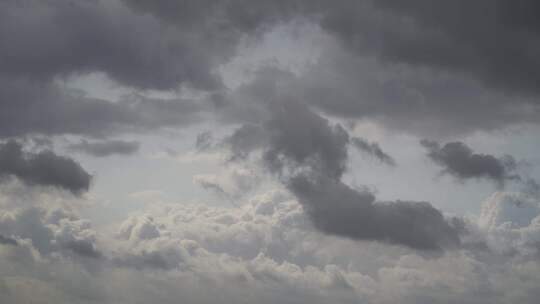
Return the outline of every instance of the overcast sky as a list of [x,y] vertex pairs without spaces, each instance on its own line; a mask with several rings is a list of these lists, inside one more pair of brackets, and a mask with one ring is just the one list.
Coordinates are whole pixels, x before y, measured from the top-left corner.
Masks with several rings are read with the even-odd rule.
[[0,303],[195,303],[199,304],[306,303],[501,303],[538,303],[540,291],[540,2],[532,0],[395,0],[5,0],[0,2]]

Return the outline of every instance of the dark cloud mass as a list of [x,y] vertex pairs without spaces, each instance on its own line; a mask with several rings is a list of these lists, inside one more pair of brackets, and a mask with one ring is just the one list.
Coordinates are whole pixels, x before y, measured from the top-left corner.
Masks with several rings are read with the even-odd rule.
[[[267,105],[273,114],[269,120],[259,127],[266,131],[267,136],[259,147],[263,152],[264,163],[269,170],[277,174],[286,187],[295,195],[317,228],[326,233],[359,240],[372,240],[402,245],[421,250],[434,250],[459,246],[459,228],[445,218],[442,213],[427,203],[406,202],[402,201],[392,202],[376,202],[374,195],[366,190],[354,190],[340,180],[346,169],[348,157],[347,148],[351,140],[345,129],[339,125],[334,125],[311,110],[304,104],[292,102],[271,102]],[[254,134],[250,132],[235,132],[236,142],[243,143],[238,137],[245,135],[249,138]],[[234,148],[248,153],[253,150],[249,145],[245,151],[240,144]]]
[[24,151],[22,145],[12,140],[0,145],[0,177],[8,177],[13,176],[28,184],[34,185],[51,186],[62,188],[76,194],[87,191],[90,187],[91,175],[84,170],[79,163],[67,157],[56,155],[51,151],[47,150],[36,153],[28,152]]
[[93,142],[90,142],[86,140],[81,140],[80,142],[73,144],[69,145],[68,149],[88,154],[89,155],[97,157],[104,157],[117,154],[122,155],[130,155],[136,153],[140,147],[140,143],[135,141],[109,140]]
[[403,201],[389,202],[375,202],[375,197],[369,192],[356,190],[339,181],[322,177],[314,179],[312,176],[298,175],[291,178],[287,186],[294,192],[317,228],[327,233],[359,240],[371,240],[403,245],[422,250],[430,250],[456,247],[459,243],[459,228],[448,222],[441,213],[430,204],[423,202],[407,202]]
[[190,35],[175,28],[163,26],[158,19],[135,13],[114,1],[42,1],[26,0],[21,2],[11,1],[3,1],[0,7],[1,18],[0,35],[3,42],[0,52],[1,57],[10,59],[2,61],[2,73],[8,75],[40,81],[47,81],[57,76],[64,76],[85,72],[103,72],[118,82],[130,86],[147,89],[163,89],[174,88],[185,82],[198,87],[210,88],[218,86],[220,81],[211,72],[211,64],[217,60],[219,53],[210,54],[211,44],[205,46],[205,40]]
[[513,157],[509,156],[498,158],[488,154],[478,154],[465,144],[461,142],[453,142],[447,143],[442,146],[438,143],[434,141],[422,140],[420,144],[427,149],[427,155],[430,159],[443,168],[443,172],[451,175],[459,179],[482,178],[490,180],[496,183],[500,187],[504,186],[505,182],[512,180],[519,180],[520,176],[515,173],[516,167],[516,162]]
[[[223,82],[218,72],[219,67],[234,58],[242,42],[255,40],[275,26],[299,19],[305,20],[339,42],[326,50],[309,71],[283,89],[282,95],[292,99],[300,97],[329,113],[348,117],[373,119],[393,128],[422,134],[431,133],[441,134],[470,132],[476,129],[495,129],[511,124],[539,121],[538,97],[540,32],[536,14],[538,6],[535,1],[454,1],[409,1],[405,4],[397,1],[344,0],[334,1],[279,0],[187,1],[164,0],[160,1],[47,1],[25,0],[21,1],[3,1],[0,5],[0,56],[7,59],[0,63],[0,95],[1,135],[10,136],[31,133],[90,133],[97,131],[108,133],[121,127],[122,131],[133,130],[127,126],[148,126],[144,107],[127,107],[70,93],[56,86],[55,80],[96,72],[102,73],[118,84],[138,90],[172,90],[187,86],[211,92],[223,90]],[[153,117],[151,125],[158,126],[160,121],[170,122],[173,114],[183,118],[184,124],[195,121],[183,111],[172,111],[153,113],[165,115],[164,119]]]

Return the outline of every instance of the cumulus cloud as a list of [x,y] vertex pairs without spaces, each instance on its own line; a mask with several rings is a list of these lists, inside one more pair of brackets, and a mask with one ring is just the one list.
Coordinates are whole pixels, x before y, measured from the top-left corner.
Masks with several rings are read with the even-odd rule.
[[123,155],[128,155],[136,153],[140,147],[140,143],[135,141],[111,140],[98,141],[94,142],[90,142],[86,140],[81,140],[80,142],[69,145],[67,149],[80,152],[93,156],[98,157],[106,157],[112,155],[118,154]]
[[[2,233],[3,244],[19,245],[24,246],[25,242],[30,242],[32,248],[43,258],[54,258],[57,254],[65,257],[99,259],[103,254],[98,250],[96,243],[96,234],[89,221],[81,218],[72,206],[77,203],[70,197],[66,201],[53,192],[49,193],[45,190],[36,190],[35,193],[25,195],[22,199],[28,201],[17,204],[0,202],[0,229]],[[15,200],[14,196],[20,195],[16,191],[11,193],[2,189],[2,195],[6,196],[7,200]]]
[[[40,296],[43,302],[67,299],[84,301],[90,298],[105,303],[129,302],[143,299],[171,303],[182,301],[209,303],[249,303],[257,300],[263,303],[298,303],[308,299],[313,303],[336,301],[343,303],[384,303],[398,300],[408,303],[427,301],[478,303],[504,303],[514,300],[524,303],[536,303],[531,287],[540,280],[534,274],[538,266],[530,252],[520,251],[516,257],[493,263],[492,258],[461,250],[448,252],[436,258],[417,255],[415,251],[399,247],[394,251],[385,246],[329,236],[312,228],[310,217],[302,210],[303,206],[285,191],[276,190],[254,196],[238,209],[192,204],[152,204],[116,226],[117,234],[110,239],[104,235],[100,236],[75,214],[59,208],[55,212],[41,210],[33,223],[22,219],[17,210],[2,210],[1,229],[6,232],[6,216],[19,223],[48,231],[48,238],[38,237],[36,233],[24,234],[21,227],[12,234],[20,240],[17,246],[0,246],[0,258],[15,267],[6,267],[6,263],[0,264],[3,275],[0,299],[10,304]],[[527,229],[527,240],[539,235],[538,230],[532,230],[535,221],[524,220],[538,214],[538,209],[515,213],[510,209],[522,207],[504,201],[511,196],[497,193],[486,205],[482,218],[496,218],[485,232],[490,238],[489,246],[499,246],[521,234],[514,234],[512,238],[492,237],[500,234],[493,229]],[[100,259],[75,251],[69,245],[69,240],[81,240],[100,245]],[[89,267],[88,259],[107,267]],[[527,276],[527,284],[515,282],[518,277]],[[46,240],[50,247],[48,252],[39,240]],[[526,201],[527,208],[533,208],[533,201]],[[514,241],[513,246],[530,244]],[[487,227],[479,220],[479,227]]]
[[461,142],[453,142],[447,143],[442,146],[438,143],[434,141],[422,140],[421,145],[425,147],[427,151],[427,155],[430,159],[443,168],[443,172],[451,175],[461,180],[473,178],[482,178],[490,180],[496,183],[499,187],[503,187],[506,181],[521,180],[520,176],[515,173],[517,165],[513,157],[507,156],[500,158],[487,154],[478,154],[465,144]]
[[79,163],[70,158],[54,154],[54,152],[47,150],[36,153],[28,152],[24,151],[22,145],[13,140],[10,140],[0,145],[0,177],[15,177],[26,183],[45,186],[52,186],[61,188],[70,191],[75,194],[87,191],[90,187],[91,175],[84,170]]
[[497,192],[483,202],[481,212],[477,222],[484,235],[486,244],[497,254],[515,256],[528,259],[536,259],[540,253],[540,205],[538,200],[524,193]]

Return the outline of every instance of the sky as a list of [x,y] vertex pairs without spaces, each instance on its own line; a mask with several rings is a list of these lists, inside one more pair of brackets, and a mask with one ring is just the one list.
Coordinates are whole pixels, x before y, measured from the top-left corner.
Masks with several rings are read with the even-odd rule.
[[359,0],[6,0],[0,2],[0,303],[186,303],[190,304],[265,303],[374,303],[538,303],[540,278],[540,52],[540,3],[530,0],[427,1]]

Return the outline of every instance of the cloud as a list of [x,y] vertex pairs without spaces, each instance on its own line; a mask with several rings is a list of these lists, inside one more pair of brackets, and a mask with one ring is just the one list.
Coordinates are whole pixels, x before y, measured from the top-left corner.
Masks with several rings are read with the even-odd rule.
[[458,223],[448,222],[441,212],[426,202],[407,202],[403,201],[391,202],[375,202],[375,198],[371,193],[357,191],[340,182],[334,180],[321,178],[314,181],[305,176],[294,176],[288,185],[289,189],[296,195],[317,228],[327,233],[359,240],[371,240],[403,245],[420,250],[433,250],[456,247],[460,244]]
[[99,157],[106,157],[112,155],[118,154],[123,155],[130,155],[136,153],[139,149],[141,143],[134,141],[112,140],[107,140],[95,142],[89,142],[86,140],[82,140],[78,143],[72,144],[68,146],[69,151],[70,150],[81,152],[92,156]]
[[427,151],[427,156],[438,165],[443,167],[443,172],[451,175],[461,180],[476,178],[482,178],[490,180],[496,183],[499,187],[503,187],[507,181],[520,180],[520,176],[515,173],[517,165],[513,157],[509,156],[502,158],[497,158],[488,154],[478,154],[465,144],[461,142],[450,142],[442,146],[438,143],[434,141],[422,140],[421,144]]
[[[347,165],[347,148],[351,140],[346,130],[338,124],[332,125],[329,121],[310,109],[308,105],[292,101],[281,101],[265,97],[272,94],[271,88],[264,87],[262,97],[259,101],[263,107],[267,107],[270,117],[256,128],[245,129],[232,133],[238,143],[243,143],[242,137],[252,138],[253,133],[245,130],[264,130],[258,137],[257,149],[262,150],[262,158],[266,168],[277,175],[280,180],[298,199],[304,210],[318,229],[326,233],[361,240],[371,240],[402,245],[421,250],[435,250],[459,246],[460,224],[458,220],[447,220],[442,213],[427,203],[403,202],[376,202],[374,195],[368,191],[353,189],[341,181]],[[253,152],[253,145],[238,145],[233,147],[244,153]],[[262,90],[255,87],[250,90]]]
[[371,143],[361,138],[355,137],[351,139],[352,145],[361,151],[377,159],[382,163],[392,166],[396,166],[395,160],[389,155],[384,152],[377,143],[373,142]]
[[[210,43],[201,38],[203,34],[190,37],[191,30],[175,27],[167,27],[151,16],[136,13],[117,2],[93,1],[78,3],[63,0],[54,4],[38,1],[29,1],[22,5],[17,5],[12,2],[2,2],[1,35],[5,47],[0,48],[0,54],[12,60],[3,63],[3,74],[43,81],[49,80],[55,77],[76,74],[80,72],[103,72],[116,81],[127,86],[145,89],[167,89],[176,88],[183,83],[189,83],[196,87],[213,88],[220,85],[220,81],[211,71],[211,67],[221,56],[226,54],[227,43],[222,44],[223,48],[220,52],[213,53]],[[213,28],[215,35],[227,35],[227,30],[222,28]],[[20,20],[23,16],[27,20],[23,25]],[[94,45],[100,45],[99,50],[94,49]]]
[[[497,193],[483,204],[479,217],[450,218],[427,202],[379,201],[371,191],[346,184],[351,145],[385,162],[394,162],[377,144],[351,137],[341,123],[367,121],[397,132],[438,139],[540,121],[538,4],[531,0],[428,1],[316,0],[177,0],[49,1],[27,0],[0,2],[0,58],[0,95],[0,138],[73,135],[89,138],[74,147],[98,156],[136,150],[135,145],[106,140],[119,134],[177,128],[216,119],[216,128],[237,127],[229,137],[216,141],[206,133],[198,138],[197,150],[182,160],[222,163],[222,154],[204,151],[229,149],[228,170],[246,159],[256,161],[266,172],[233,169],[194,177],[202,185],[241,199],[234,209],[194,203],[164,204],[145,194],[146,209],[132,212],[123,223],[108,222],[95,229],[78,211],[85,199],[54,188],[78,194],[88,190],[92,178],[75,160],[53,153],[47,141],[26,146],[11,140],[0,144],[0,303],[9,303],[313,303],[538,303],[540,285],[538,184],[532,179],[523,182],[528,194]],[[448,173],[459,179],[482,178],[501,186],[518,178],[514,159],[476,153],[460,142],[444,144],[424,142],[429,156]],[[296,31],[300,23],[317,35],[317,58],[297,64],[282,64],[292,71],[264,68],[252,48],[271,36],[262,57],[289,57],[289,43],[273,30],[278,26]],[[90,92],[68,89],[73,78],[96,73],[103,76],[105,83],[130,93],[116,100],[93,98]],[[244,196],[267,171],[280,183],[280,189],[251,198]],[[253,55],[255,63],[240,67],[250,71],[231,81],[240,87],[226,87],[227,63]],[[117,210],[112,204],[87,211],[93,216],[111,212],[116,220]],[[297,32],[293,44],[303,39]]]
[[[155,300],[166,304],[181,301],[200,303],[276,303],[297,303],[308,300],[312,303],[382,303],[397,301],[416,303],[424,301],[475,303],[505,303],[516,300],[522,303],[536,303],[534,288],[539,283],[537,258],[532,253],[531,241],[540,236],[534,220],[529,222],[522,217],[534,217],[539,208],[532,210],[533,200],[518,205],[502,202],[511,196],[498,194],[486,206],[486,210],[500,210],[496,224],[483,231],[489,238],[488,246],[517,246],[519,251],[500,260],[497,252],[482,256],[466,249],[449,251],[435,257],[418,255],[416,251],[400,247],[391,247],[332,236],[314,229],[301,204],[285,191],[273,190],[253,197],[237,209],[195,204],[166,204],[157,202],[129,217],[122,223],[115,223],[116,236],[109,231],[99,234],[91,229],[88,222],[65,209],[38,209],[36,221],[26,221],[19,211],[2,208],[0,212],[0,229],[17,238],[19,246],[0,246],[0,270],[2,274],[0,299],[8,304],[39,297],[44,304],[50,300],[95,301],[110,303]],[[67,244],[73,239],[99,245],[100,258],[77,254]],[[40,236],[35,231],[41,229],[50,231],[47,237]],[[38,240],[45,240],[51,247],[47,252]],[[10,230],[14,222],[20,223],[16,230]],[[513,237],[503,237],[503,229]],[[33,227],[25,234],[23,227]]]
[[[235,44],[234,32],[215,26],[205,34],[214,35],[215,40],[205,38],[198,27],[192,30],[181,27],[172,27],[149,15],[135,12],[118,1],[88,1],[80,3],[64,0],[54,3],[30,0],[20,5],[10,1],[0,3],[0,39],[5,42],[0,49],[0,56],[11,59],[2,63],[0,75],[0,137],[18,136],[32,134],[63,134],[108,135],[114,131],[128,131],[135,127],[153,128],[171,125],[177,126],[198,120],[194,104],[178,100],[144,100],[137,96],[129,96],[130,101],[116,103],[106,100],[87,97],[83,92],[71,90],[60,84],[74,76],[82,76],[92,73],[102,73],[110,83],[130,88],[137,92],[148,90],[176,90],[184,86],[204,90],[214,90],[222,87],[221,81],[213,70],[214,65],[229,57],[231,45]],[[219,40],[219,50],[211,45]]]
[[261,178],[255,171],[248,168],[240,167],[233,167],[229,168],[218,174],[198,174],[193,177],[193,181],[205,189],[212,191],[216,194],[230,200],[235,205],[234,201],[251,192],[261,183]]
[[213,137],[212,133],[208,131],[204,131],[204,132],[199,133],[196,138],[195,146],[197,150],[202,151],[207,150],[211,148],[213,144]]
[[75,161],[67,157],[59,156],[48,150],[35,153],[23,151],[23,146],[14,140],[10,140],[0,145],[0,177],[15,177],[28,184],[35,185],[58,187],[69,191],[75,194],[88,191],[92,177]]
[[[180,126],[199,121],[201,112],[212,112],[204,106],[188,112],[184,102],[150,102],[140,106],[121,104],[86,97],[58,85],[58,80],[90,73],[102,73],[112,82],[138,91],[190,88],[213,94],[211,100],[218,109],[218,116],[228,116],[222,100],[227,93],[218,70],[240,53],[245,42],[260,42],[260,37],[278,26],[294,27],[298,19],[316,29],[321,37],[321,56],[297,77],[280,75],[282,96],[292,99],[301,98],[329,114],[352,118],[367,118],[397,130],[426,135],[444,135],[499,128],[514,124],[537,122],[539,113],[537,98],[535,52],[538,30],[530,11],[534,11],[535,4],[531,2],[510,5],[502,1],[482,1],[472,6],[460,1],[435,8],[421,0],[399,5],[390,1],[377,2],[344,0],[330,3],[322,1],[247,1],[215,2],[158,1],[150,4],[139,1],[90,1],[79,3],[63,0],[58,3],[31,1],[19,6],[10,1],[2,3],[0,39],[5,42],[0,49],[0,56],[10,59],[2,65],[0,93],[1,136],[18,136],[30,133],[108,135],[113,131],[132,131],[134,127],[148,129],[164,126]],[[259,119],[249,102],[245,102],[243,112],[235,114],[242,122]],[[508,51],[502,51],[498,44],[504,37]],[[477,18],[477,11],[492,13]],[[93,45],[101,45],[97,52]]]
[[232,156],[232,160],[240,160],[245,158],[251,152],[261,148],[264,144],[268,135],[264,129],[260,125],[247,123],[239,127],[229,136],[223,139],[221,145],[231,150]]
[[[49,210],[36,206],[24,208],[9,211],[5,210],[0,211],[0,228],[5,232],[10,234],[20,240],[31,240],[32,245],[43,257],[49,257],[58,254],[65,256],[72,256],[76,257],[97,259],[102,257],[102,253],[96,248],[95,240],[96,240],[95,232],[92,230],[89,222],[78,218],[74,213],[61,209]],[[6,244],[16,245],[20,243],[13,238],[7,238]]]
[[484,241],[491,250],[496,254],[510,256],[515,256],[525,260],[536,259],[540,254],[540,205],[538,200],[525,193],[497,192],[486,199],[482,204],[481,212],[477,222],[480,230],[483,234]]
[[91,98],[80,92],[62,89],[59,85],[48,83],[37,83],[29,80],[8,78],[0,76],[2,83],[0,90],[0,137],[12,137],[32,134],[51,135],[74,134],[104,137],[119,132],[145,131],[164,127],[188,125],[201,119],[205,101],[189,100],[176,98],[170,99],[149,98],[139,94],[126,95],[116,102],[101,99]]
[[0,235],[0,244],[7,245],[17,246],[18,244],[17,240],[13,239],[14,238],[7,237],[3,235]]

